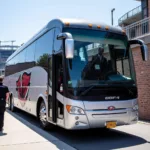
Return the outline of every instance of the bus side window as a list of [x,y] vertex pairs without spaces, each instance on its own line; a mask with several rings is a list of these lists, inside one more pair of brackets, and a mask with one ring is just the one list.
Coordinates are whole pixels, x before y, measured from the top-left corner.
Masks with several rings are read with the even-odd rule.
[[47,72],[48,70],[48,62],[47,64],[48,57],[51,53],[52,55],[53,44],[53,40],[54,30],[51,30],[49,31],[43,35],[36,41],[36,45],[35,56],[36,65],[39,66],[43,67]]
[[14,70],[15,72],[19,72],[26,69],[25,62],[24,64],[25,60],[26,49],[23,50],[16,55],[15,59],[15,63]]
[[28,66],[28,68],[32,68],[35,64],[34,58],[35,52],[35,42],[33,43],[26,48],[26,56],[25,63],[26,61],[26,66]]

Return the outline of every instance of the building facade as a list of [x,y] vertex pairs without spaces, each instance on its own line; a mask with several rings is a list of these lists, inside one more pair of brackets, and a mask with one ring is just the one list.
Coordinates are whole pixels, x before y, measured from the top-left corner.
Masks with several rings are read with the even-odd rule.
[[149,50],[149,59],[147,62],[143,62],[141,56],[140,47],[137,46],[133,47],[132,48],[134,59],[135,67],[136,71],[136,75],[138,87],[138,92],[139,112],[139,117],[142,119],[150,120],[150,0],[136,0],[139,1],[139,6],[128,12],[124,15],[118,20],[118,24],[126,31],[126,35],[127,34],[129,39],[140,39],[144,41],[147,45]]
[[7,45],[0,45],[0,76],[4,76],[5,72],[5,64],[7,59],[18,47],[19,46]]

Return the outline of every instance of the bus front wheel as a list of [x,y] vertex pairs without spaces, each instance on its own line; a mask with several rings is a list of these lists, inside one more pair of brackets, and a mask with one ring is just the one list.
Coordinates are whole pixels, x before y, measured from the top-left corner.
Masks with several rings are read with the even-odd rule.
[[43,100],[40,104],[39,111],[38,110],[39,119],[41,127],[45,130],[52,129],[53,127],[53,125],[48,122],[47,119],[46,108],[46,106]]

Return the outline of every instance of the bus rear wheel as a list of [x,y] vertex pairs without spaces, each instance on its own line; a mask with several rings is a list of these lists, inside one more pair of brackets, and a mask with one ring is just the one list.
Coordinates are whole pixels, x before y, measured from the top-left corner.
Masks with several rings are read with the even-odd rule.
[[17,111],[16,110],[15,105],[14,107],[14,103],[13,96],[10,96],[9,103],[9,109],[13,112]]
[[11,95],[8,100],[8,109],[11,110]]
[[38,110],[39,119],[41,127],[45,130],[52,129],[53,127],[53,125],[48,122],[47,119],[46,108],[46,106],[43,100],[40,104],[39,111]]

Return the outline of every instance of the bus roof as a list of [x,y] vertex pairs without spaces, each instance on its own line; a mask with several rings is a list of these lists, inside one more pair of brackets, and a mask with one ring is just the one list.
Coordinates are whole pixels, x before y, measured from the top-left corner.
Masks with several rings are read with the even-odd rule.
[[7,60],[8,61],[13,58],[16,54],[23,50],[23,49],[29,45],[34,41],[37,39],[43,34],[49,30],[53,28],[57,28],[55,27],[62,29],[64,27],[76,28],[80,28],[96,30],[107,31],[120,34],[124,34],[123,30],[120,28],[111,26],[103,23],[90,21],[77,19],[54,19],[52,20],[43,28],[28,41],[15,51]]

